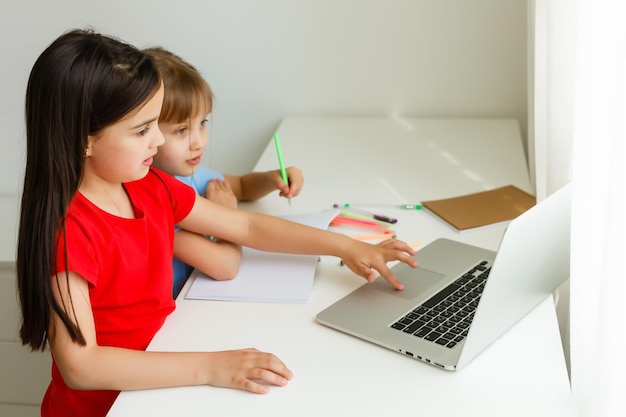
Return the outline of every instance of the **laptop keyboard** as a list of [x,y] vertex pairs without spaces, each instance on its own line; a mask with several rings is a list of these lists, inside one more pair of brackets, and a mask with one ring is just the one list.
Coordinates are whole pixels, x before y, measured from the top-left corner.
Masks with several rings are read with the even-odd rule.
[[409,311],[399,319],[390,325],[390,327],[440,345],[452,348],[466,337],[487,278],[491,269],[489,261],[481,261],[445,288],[420,305]]

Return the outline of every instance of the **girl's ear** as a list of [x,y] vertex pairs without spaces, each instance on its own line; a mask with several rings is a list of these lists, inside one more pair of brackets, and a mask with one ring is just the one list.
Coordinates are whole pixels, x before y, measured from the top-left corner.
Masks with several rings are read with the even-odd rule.
[[84,157],[88,157],[91,156],[92,148],[92,146],[91,146],[94,139],[95,138],[90,135],[87,140]]

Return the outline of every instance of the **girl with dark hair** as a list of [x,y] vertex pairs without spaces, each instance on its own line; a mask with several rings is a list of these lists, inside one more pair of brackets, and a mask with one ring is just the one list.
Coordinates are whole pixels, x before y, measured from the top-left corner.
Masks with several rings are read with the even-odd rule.
[[189,385],[215,385],[266,394],[269,385],[285,386],[292,377],[291,371],[274,355],[252,349],[217,352],[145,352],[147,345],[175,307],[171,293],[174,226],[266,251],[340,256],[353,272],[371,281],[377,270],[395,289],[403,288],[385,263],[396,259],[416,267],[411,255],[416,252],[403,242],[391,239],[375,246],[340,235],[275,218],[224,207],[196,195],[195,190],[152,166],[153,158],[164,139],[157,126],[163,99],[163,85],[151,58],[129,44],[86,30],[75,30],[61,35],[36,60],[29,78],[26,97],[27,156],[17,250],[17,281],[23,319],[19,337],[34,350],[50,347],[53,359],[52,380],[42,402],[41,416],[104,416],[120,391]]

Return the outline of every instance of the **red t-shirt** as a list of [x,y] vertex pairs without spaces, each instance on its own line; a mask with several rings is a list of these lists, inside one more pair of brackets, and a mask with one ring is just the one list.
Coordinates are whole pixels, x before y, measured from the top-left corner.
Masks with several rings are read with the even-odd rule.
[[[153,168],[144,179],[124,184],[135,211],[135,219],[125,219],[104,212],[78,192],[68,208],[66,223],[66,236],[69,270],[78,274],[88,281],[90,298],[94,317],[98,345],[145,350],[152,338],[175,307],[171,294],[173,282],[172,271],[174,224],[187,216],[195,202],[195,191],[169,175]],[[44,417],[78,416],[85,417],[105,416],[119,392],[115,391],[86,391],[72,390],[66,386],[57,368],[53,357],[52,380],[43,399],[41,411]],[[64,260],[64,241],[61,242],[57,257],[57,271],[65,271]]]

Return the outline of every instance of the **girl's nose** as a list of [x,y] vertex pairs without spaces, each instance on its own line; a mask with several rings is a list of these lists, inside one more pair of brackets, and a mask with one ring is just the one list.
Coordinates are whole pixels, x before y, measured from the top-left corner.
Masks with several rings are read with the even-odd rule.
[[157,126],[155,130],[155,134],[153,138],[153,144],[155,147],[159,147],[165,143],[165,138],[159,127]]
[[202,149],[206,143],[206,139],[202,133],[197,129],[191,129],[190,132],[190,147],[193,151],[194,150]]

